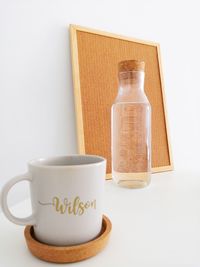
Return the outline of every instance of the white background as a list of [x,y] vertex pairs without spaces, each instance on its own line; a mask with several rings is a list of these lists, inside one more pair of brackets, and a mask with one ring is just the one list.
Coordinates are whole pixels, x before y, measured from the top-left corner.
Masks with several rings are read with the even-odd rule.
[[[200,75],[199,71],[200,53],[200,41],[198,25],[200,25],[199,6],[199,1],[192,1],[126,0],[120,1],[112,0],[102,1],[86,0],[0,0],[0,189],[7,180],[16,175],[26,171],[26,162],[35,157],[64,154],[76,152],[76,136],[70,54],[69,35],[68,28],[70,24],[75,24],[137,38],[160,42],[165,84],[166,99],[175,169],[183,171],[197,169],[199,164],[200,137],[200,107],[199,103],[200,95]],[[11,205],[27,197],[27,185],[17,185],[10,199]]]

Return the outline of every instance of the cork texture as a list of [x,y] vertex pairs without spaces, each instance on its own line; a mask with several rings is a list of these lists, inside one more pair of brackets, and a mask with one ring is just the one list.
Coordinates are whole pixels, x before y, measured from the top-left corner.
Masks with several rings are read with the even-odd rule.
[[34,256],[44,261],[55,263],[67,263],[78,262],[89,258],[94,256],[103,250],[106,246],[109,240],[112,228],[112,224],[108,217],[107,218],[104,214],[102,224],[102,228],[99,236],[88,242],[77,245],[67,246],[55,246],[46,244],[39,241],[35,238],[33,226],[27,225],[24,230],[24,234],[28,249]]
[[107,159],[107,173],[111,173],[111,107],[117,94],[118,88],[118,62],[131,59],[140,60],[145,62],[145,91],[152,108],[152,168],[167,166],[171,165],[170,164],[169,146],[167,136],[165,115],[161,84],[161,76],[159,66],[157,47],[153,45],[149,45],[131,41],[120,39],[77,30],[77,38],[80,84],[84,135],[85,153],[101,155]]

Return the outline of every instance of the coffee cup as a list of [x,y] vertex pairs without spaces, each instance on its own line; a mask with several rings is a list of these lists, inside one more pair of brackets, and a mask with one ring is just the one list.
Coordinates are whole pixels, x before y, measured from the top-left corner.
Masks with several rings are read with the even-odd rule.
[[[33,225],[34,230],[34,234],[37,240],[52,245],[60,246],[75,245],[90,241],[99,235],[102,226],[103,206],[103,195],[106,170],[106,161],[103,157],[92,155],[70,155],[47,158],[42,158],[30,161],[28,164],[28,172],[22,175],[17,176],[9,181],[5,185],[2,190],[1,199],[2,209],[6,217],[13,223],[21,225]],[[32,207],[32,213],[29,217],[23,218],[19,218],[13,215],[8,207],[7,198],[8,193],[12,186],[25,179],[30,182],[31,201]]]

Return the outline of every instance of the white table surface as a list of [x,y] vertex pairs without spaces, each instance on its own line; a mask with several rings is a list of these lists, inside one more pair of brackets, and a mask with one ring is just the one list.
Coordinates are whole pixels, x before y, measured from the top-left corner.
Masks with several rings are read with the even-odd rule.
[[[73,266],[102,267],[102,266],[111,267],[124,267],[135,266],[139,267],[148,266],[159,266],[163,267],[168,266],[185,266],[196,267],[200,266],[200,171],[173,172],[154,174],[150,186],[143,189],[134,190],[121,188],[117,186],[111,181],[106,181],[105,192],[105,214],[112,220],[113,227],[110,240],[105,250],[94,257],[78,263],[73,263]],[[1,212],[0,217],[0,267],[32,267],[57,266],[59,265],[44,262],[31,255],[26,246],[23,234],[24,227],[15,225],[9,222]],[[13,212],[17,215],[26,215],[30,210],[30,200],[26,200],[12,207]]]

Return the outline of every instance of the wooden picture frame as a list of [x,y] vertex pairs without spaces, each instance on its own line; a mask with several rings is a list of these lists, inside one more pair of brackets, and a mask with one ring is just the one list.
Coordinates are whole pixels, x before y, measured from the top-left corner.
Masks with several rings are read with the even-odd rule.
[[165,95],[160,53],[160,47],[158,43],[150,42],[122,36],[74,25],[70,25],[71,51],[73,75],[74,93],[76,116],[78,151],[81,154],[95,154],[103,156],[107,159],[107,178],[111,178],[111,155],[110,114],[111,106],[116,96],[118,88],[117,73],[117,63],[122,60],[133,59],[141,60],[145,61],[145,91],[152,107],[152,172],[159,172],[173,170],[172,156],[169,138],[169,128],[167,118]]

